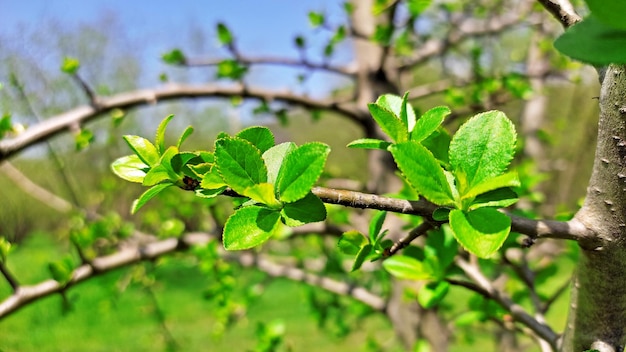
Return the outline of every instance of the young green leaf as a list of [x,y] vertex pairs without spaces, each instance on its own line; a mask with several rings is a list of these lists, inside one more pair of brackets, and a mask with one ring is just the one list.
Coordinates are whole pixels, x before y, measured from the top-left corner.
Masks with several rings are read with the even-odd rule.
[[81,129],[79,133],[75,136],[75,142],[76,150],[79,151],[83,150],[89,146],[93,141],[94,140],[94,136],[91,130],[85,129]]
[[320,26],[325,22],[325,18],[324,14],[318,12],[314,12],[312,11],[308,13],[309,22],[310,24],[313,28],[316,28]]
[[445,297],[449,290],[450,284],[446,281],[437,281],[428,283],[420,288],[418,292],[418,301],[421,306],[427,309],[433,308]]
[[382,140],[369,138],[362,138],[353,141],[348,144],[347,147],[353,148],[372,149],[387,150],[391,143]]
[[270,148],[274,146],[274,137],[272,133],[268,128],[264,127],[257,126],[253,126],[245,129],[239,132],[236,136],[243,139],[247,140],[254,145],[263,153],[270,149]]
[[267,167],[268,173],[268,183],[275,183],[277,177],[283,161],[286,155],[293,150],[296,149],[296,145],[291,142],[286,142],[272,147],[263,153],[262,157]]
[[234,80],[241,79],[245,75],[247,71],[247,67],[242,65],[238,61],[231,59],[226,59],[217,64],[217,78],[228,78]]
[[463,195],[470,189],[488,179],[502,174],[512,159],[515,151],[516,135],[513,123],[501,111],[488,111],[474,116],[461,126],[452,139],[450,144],[449,155],[450,163],[455,170],[455,174],[460,183],[459,192]]
[[472,210],[483,207],[487,207],[504,208],[516,203],[519,199],[517,193],[510,188],[500,188],[495,190],[484,193],[477,196],[472,202],[468,209],[468,210]]
[[227,221],[224,227],[223,238],[223,245],[226,250],[240,250],[252,248],[265,242],[279,230],[280,216],[278,211],[256,206],[249,206],[238,209]]
[[371,102],[368,106],[371,115],[384,132],[396,143],[400,143],[406,141],[408,138],[408,133],[407,126],[391,111],[380,105]]
[[438,161],[444,165],[449,165],[449,149],[451,138],[448,132],[443,128],[439,127],[425,139],[421,141],[421,144],[429,150],[434,156]]
[[111,164],[111,168],[114,174],[123,179],[131,182],[142,183],[146,175],[146,171],[150,167],[144,163],[137,155],[133,154],[134,155],[125,156],[117,159]]
[[165,63],[173,65],[184,65],[186,62],[186,58],[182,51],[179,49],[174,49],[162,55],[162,59]]
[[370,244],[366,244],[359,250],[356,256],[355,261],[351,269],[351,273],[359,269],[367,258],[369,257],[372,252],[373,246]]
[[123,136],[124,139],[133,151],[143,162],[149,166],[155,165],[159,163],[160,155],[157,150],[155,146],[148,140],[142,137],[132,135]]
[[61,69],[62,72],[72,75],[76,73],[80,66],[80,62],[78,59],[69,57],[65,57],[62,64]]
[[[159,164],[149,170],[146,174],[143,180],[142,184],[145,186],[153,186],[166,180],[170,180],[170,172],[163,165]],[[175,182],[177,178],[171,181]]]
[[330,149],[327,145],[317,142],[311,142],[298,147],[287,154],[278,173],[276,183],[276,191],[280,200],[287,203],[296,201],[305,197],[309,192],[317,181],[323,170]]
[[390,150],[399,168],[405,176],[410,185],[421,195],[430,201],[438,205],[452,204],[454,202],[453,195],[443,170],[430,151],[417,142],[413,141],[397,144],[390,146]]
[[297,227],[309,223],[322,221],[326,219],[326,209],[323,202],[318,197],[311,193],[308,193],[304,198],[290,203],[285,203],[281,211],[281,215],[285,224],[291,227]]
[[471,188],[466,193],[461,195],[462,199],[472,198],[484,193],[486,193],[497,189],[511,187],[519,187],[520,183],[516,172],[509,172],[492,178],[489,178]]
[[396,255],[384,260],[382,265],[390,274],[401,279],[418,280],[428,280],[433,279],[433,274],[427,266],[423,265],[423,263],[416,259],[408,256],[400,255]]
[[233,37],[229,29],[222,23],[218,23],[217,25],[217,29],[218,39],[221,45],[228,45],[232,44],[233,40]]
[[387,212],[385,211],[379,211],[373,216],[370,222],[369,229],[369,234],[370,242],[374,243],[379,233],[381,232],[382,226],[385,220]]
[[236,138],[223,138],[216,141],[215,154],[218,171],[225,183],[237,192],[242,193],[249,187],[260,183],[267,182],[267,170],[262,158],[259,149],[246,140],[235,137]]
[[338,247],[340,251],[345,254],[352,255],[356,255],[365,245],[369,243],[365,236],[355,230],[351,230],[346,232],[342,234],[338,242]]
[[450,226],[457,241],[471,253],[481,258],[488,258],[494,254],[502,245],[506,239],[510,231],[511,221],[509,217],[493,208],[484,207],[468,212],[456,209],[451,211],[450,216]]
[[194,128],[192,126],[188,126],[183,132],[180,137],[176,145],[179,149],[180,148],[184,141],[194,132]]
[[204,174],[201,181],[200,186],[205,189],[216,189],[227,186],[222,177],[219,173],[217,167],[214,165],[210,170]]
[[151,199],[160,193],[165,189],[174,185],[171,183],[162,183],[154,186],[150,188],[146,191],[137,199],[133,203],[131,209],[131,214],[134,214],[142,207]]
[[416,123],[415,127],[411,133],[410,139],[420,142],[424,140],[439,128],[445,117],[451,113],[451,111],[448,107],[444,106],[439,106],[430,109],[424,113]]
[[165,150],[165,133],[167,126],[174,116],[175,115],[169,115],[163,119],[160,123],[157,129],[155,139],[155,146],[159,155],[161,155]]
[[74,264],[72,258],[67,256],[62,259],[51,263],[49,263],[48,267],[53,279],[62,285],[67,284],[72,278],[74,268]]
[[241,194],[252,199],[258,202],[266,205],[271,208],[280,208],[281,204],[275,197],[274,190],[274,185],[267,183],[260,183],[247,187]]
[[195,190],[195,195],[201,198],[213,198],[219,195],[225,190],[228,188],[224,185],[223,187],[212,189],[204,189],[200,188]]

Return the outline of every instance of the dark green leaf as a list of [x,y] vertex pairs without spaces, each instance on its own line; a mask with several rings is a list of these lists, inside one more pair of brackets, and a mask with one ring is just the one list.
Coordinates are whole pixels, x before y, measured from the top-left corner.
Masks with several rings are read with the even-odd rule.
[[322,221],[326,219],[326,209],[323,202],[318,197],[311,193],[309,193],[303,198],[291,203],[284,204],[281,214],[284,222],[287,226],[295,227],[310,223]]
[[239,193],[243,193],[247,188],[256,184],[267,182],[267,170],[260,153],[259,149],[246,140],[235,137],[233,138],[222,138],[216,141],[215,155],[216,159],[216,163],[219,172],[226,184]]
[[233,37],[229,29],[222,23],[218,23],[217,25],[217,29],[218,39],[221,45],[228,45],[232,44],[233,40]]
[[346,146],[352,148],[373,149],[386,150],[392,144],[383,140],[368,138],[362,138],[352,141]]
[[455,209],[450,212],[450,226],[457,241],[471,253],[481,258],[487,258],[494,254],[502,245],[506,239],[510,231],[511,221],[509,217],[499,212],[495,209],[486,207],[467,212]]
[[373,246],[370,244],[366,244],[359,250],[356,256],[355,261],[351,269],[351,273],[357,270],[361,267],[364,262],[372,252]]
[[131,182],[142,183],[146,175],[146,171],[150,168],[142,161],[141,161],[137,155],[129,155],[117,159],[111,164],[111,168],[114,173],[119,177],[123,179]]
[[438,205],[452,204],[454,201],[451,190],[443,170],[437,161],[431,153],[419,143],[414,141],[391,145],[390,150],[399,168],[405,176],[410,185],[421,195],[430,201]]
[[428,137],[439,128],[445,117],[451,113],[450,109],[445,106],[439,106],[429,110],[424,113],[416,123],[415,127],[411,133],[411,140],[414,140],[420,142]]
[[446,208],[440,207],[441,208],[437,208],[433,213],[432,216],[435,221],[447,221],[451,210],[450,208]]
[[249,206],[238,209],[227,221],[224,227],[223,240],[225,250],[242,250],[252,248],[265,242],[276,233],[279,228],[280,212],[256,206]]
[[186,62],[186,58],[182,51],[178,49],[174,49],[162,55],[162,59],[165,63],[175,65],[184,65]]
[[497,111],[490,111],[474,116],[461,126],[454,136],[450,144],[449,155],[450,163],[454,169],[456,178],[459,183],[458,188],[461,195],[465,194],[470,189],[488,179],[502,174],[512,159],[515,151],[516,135],[514,126],[504,113]]
[[254,145],[263,153],[269,149],[274,146],[274,137],[272,133],[268,128],[264,127],[257,126],[253,126],[245,129],[239,132],[236,136],[240,138],[244,139],[248,141]]
[[305,48],[306,44],[305,38],[301,36],[297,36],[294,40],[295,43],[297,47],[301,49]]
[[493,207],[500,208],[507,207],[517,202],[519,197],[511,188],[501,188],[495,190],[484,193],[476,197],[469,207],[469,211],[475,209],[482,207]]
[[317,181],[323,170],[330,149],[327,145],[317,142],[311,142],[298,147],[287,154],[278,173],[276,184],[276,191],[280,200],[289,203],[304,198],[309,192]]
[[427,309],[433,308],[445,297],[449,290],[450,286],[449,282],[443,281],[436,282],[431,282],[424,285],[419,289],[418,296],[418,301],[421,306]]
[[131,210],[131,214],[134,214],[142,207],[151,199],[157,195],[165,189],[174,185],[171,183],[162,183],[154,186],[150,188],[146,191],[137,199],[133,202]]
[[626,23],[624,20],[624,14],[626,14],[626,2],[619,0],[585,0],[594,17],[595,17],[600,21],[609,26],[621,29],[626,30]]
[[[599,20],[592,14],[580,22],[567,29],[554,43],[555,48],[570,57],[583,62],[599,66],[607,65],[612,63],[617,64],[626,64],[626,30],[608,26]],[[623,19],[623,14],[615,14],[619,16],[621,23],[626,23]]]

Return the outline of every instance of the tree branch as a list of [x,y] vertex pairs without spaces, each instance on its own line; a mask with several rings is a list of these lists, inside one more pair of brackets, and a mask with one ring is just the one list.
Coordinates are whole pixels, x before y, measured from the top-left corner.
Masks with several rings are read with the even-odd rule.
[[573,6],[569,0],[538,0],[539,3],[563,25],[563,27],[567,28],[573,25],[582,20],[582,19],[575,11]]
[[417,227],[410,231],[408,235],[395,242],[389,250],[388,256],[392,256],[410,244],[414,240],[419,237],[427,233],[426,232],[436,227],[430,221],[425,221]]
[[477,267],[472,265],[463,259],[456,257],[455,262],[465,273],[469,278],[473,281],[483,290],[488,293],[488,297],[493,300],[509,312],[515,320],[526,326],[530,329],[542,339],[548,342],[553,349],[556,350],[557,338],[557,334],[548,326],[538,321],[530,315],[520,306],[515,303],[507,296],[502,292],[496,289],[491,283],[480,271]]
[[42,142],[53,136],[73,127],[87,122],[113,109],[129,109],[134,107],[158,103],[156,102],[184,98],[213,97],[228,97],[239,96],[245,98],[254,98],[269,101],[277,100],[311,109],[331,110],[341,114],[361,125],[365,115],[352,103],[333,100],[323,100],[315,99],[285,91],[270,91],[263,89],[246,87],[242,85],[226,86],[211,84],[198,85],[178,84],[170,84],[160,88],[131,91],[104,98],[98,98],[98,106],[84,105],[73,109],[59,115],[54,116],[31,127],[16,137],[0,141],[0,160],[6,159],[27,148],[32,145]]

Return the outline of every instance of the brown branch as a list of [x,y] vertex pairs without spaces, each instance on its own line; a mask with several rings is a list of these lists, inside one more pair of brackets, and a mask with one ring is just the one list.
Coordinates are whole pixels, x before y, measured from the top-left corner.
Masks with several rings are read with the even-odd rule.
[[567,28],[573,25],[582,20],[582,19],[575,11],[573,6],[569,0],[538,0],[539,3],[561,23],[563,27]]
[[463,259],[456,257],[455,262],[465,273],[469,278],[473,281],[483,290],[488,293],[488,297],[493,300],[509,312],[514,319],[534,332],[539,337],[549,343],[551,347],[555,350],[558,336],[550,327],[540,322],[527,313],[524,308],[513,302],[505,293],[498,290],[491,283],[476,266],[472,265]]
[[15,278],[4,264],[3,262],[0,262],[0,272],[5,278],[15,293],[15,291],[17,291],[20,285],[16,278]]
[[434,224],[428,221],[425,221],[417,227],[410,231],[407,236],[402,238],[393,244],[388,253],[387,256],[391,256],[395,254],[409,245],[412,241],[425,234],[431,229],[436,228]]
[[[303,67],[308,69],[325,71],[345,76],[353,77],[357,72],[357,67],[354,65],[344,66],[335,66],[324,63],[320,64],[309,61],[305,58],[297,59],[282,57],[238,57],[238,63],[245,65],[273,65],[284,66]],[[199,67],[216,66],[225,59],[220,58],[198,58],[194,59],[187,59],[183,65],[187,67]]]
[[[91,278],[113,270],[144,261],[148,261],[178,251],[184,250],[194,245],[201,245],[216,238],[206,233],[188,233],[179,239],[171,238],[142,245],[129,245],[110,255],[95,258],[88,264],[84,264],[75,269],[69,282],[63,285],[54,280],[47,280],[36,285],[22,286],[17,285],[17,281],[13,281],[15,292],[0,303],[0,320],[32,302],[65,290]],[[385,312],[386,304],[384,299],[371,293],[366,289],[305,272],[300,269],[283,266],[262,258],[252,259],[258,269],[276,277],[283,277],[317,286],[331,292],[343,295],[348,295],[378,311]],[[230,259],[241,261],[242,265],[250,266],[252,254],[243,252],[237,255],[233,254]]]
[[68,213],[73,209],[73,205],[68,201],[58,196],[38,185],[16,168],[10,163],[10,162],[6,161],[4,162],[0,162],[0,169],[18,188],[22,189],[25,193],[57,211],[63,213]]
[[127,109],[169,100],[184,98],[213,97],[228,97],[239,96],[245,98],[254,98],[269,101],[277,100],[311,109],[331,110],[339,113],[361,125],[366,116],[351,103],[332,100],[323,100],[315,99],[285,91],[269,91],[264,89],[247,87],[240,85],[227,86],[212,84],[197,85],[179,84],[170,84],[160,88],[131,91],[104,98],[98,98],[98,106],[84,105],[73,109],[59,115],[54,116],[31,127],[19,135],[10,139],[0,140],[0,160],[4,160],[33,145],[42,142],[55,135],[94,119],[100,115],[114,109]]

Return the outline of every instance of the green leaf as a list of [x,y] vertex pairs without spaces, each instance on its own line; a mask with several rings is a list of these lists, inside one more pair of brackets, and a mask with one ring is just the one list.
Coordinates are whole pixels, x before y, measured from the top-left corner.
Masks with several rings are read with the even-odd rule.
[[232,59],[228,59],[220,62],[217,66],[217,78],[227,78],[235,80],[241,79],[245,75],[247,71],[247,67],[242,65],[237,61]]
[[200,186],[205,189],[217,189],[222,187],[227,186],[222,177],[219,173],[217,167],[213,166],[210,171],[204,174],[201,181]]
[[161,155],[165,150],[165,133],[167,126],[174,116],[175,115],[169,115],[163,119],[160,123],[157,129],[155,139],[155,146],[159,155]]
[[76,151],[80,151],[86,148],[93,142],[94,138],[94,136],[91,130],[85,129],[81,129],[79,133],[75,136],[75,141]]
[[411,16],[415,17],[419,16],[422,12],[428,8],[432,2],[432,0],[409,0],[407,3],[407,7],[411,15]]
[[412,130],[414,127],[416,122],[416,118],[415,113],[412,107],[408,102],[408,92],[402,97],[392,94],[385,94],[381,96],[377,99],[376,104],[393,113],[402,123],[404,128],[407,132]]
[[429,280],[433,278],[433,273],[423,263],[416,259],[408,256],[400,255],[396,255],[384,260],[382,265],[390,274],[400,279],[417,280]]
[[284,222],[287,226],[295,227],[310,223],[322,221],[326,219],[326,209],[323,202],[316,196],[312,193],[308,193],[305,197],[294,202],[284,204],[281,214]]
[[186,58],[182,51],[178,49],[174,49],[162,55],[162,59],[165,63],[175,65],[184,65],[186,62]]
[[72,75],[76,73],[80,66],[80,62],[78,59],[69,57],[65,57],[62,64],[61,69],[62,72]]
[[407,131],[410,133],[415,128],[416,122],[416,117],[415,112],[412,106],[408,102],[408,92],[406,92],[402,99],[402,103],[400,113],[399,115],[405,126],[407,126]]
[[270,148],[274,146],[274,137],[272,133],[268,128],[264,127],[257,126],[253,126],[245,129],[239,132],[236,136],[243,139],[247,140],[254,145],[263,153],[270,149]]
[[222,23],[218,23],[217,25],[217,29],[218,39],[221,45],[228,45],[232,44],[233,40],[233,37],[229,29]]
[[391,143],[382,140],[369,138],[362,138],[353,141],[348,144],[347,147],[353,148],[372,149],[387,150]]
[[378,104],[370,103],[368,107],[371,114],[374,119],[384,132],[396,143],[405,142],[408,138],[407,128],[399,118],[391,111]]
[[370,221],[369,230],[369,234],[370,242],[375,243],[379,233],[381,232],[382,226],[385,220],[387,212],[385,211],[378,211],[372,218]]
[[413,141],[397,144],[390,146],[390,150],[399,168],[406,177],[409,184],[421,195],[433,203],[440,205],[452,204],[454,202],[451,189],[441,167],[430,151],[417,142]]
[[3,237],[0,237],[0,263],[5,263],[7,262],[7,258],[9,254],[12,250],[13,248],[11,242],[10,242]]
[[[143,180],[142,184],[145,186],[152,186],[162,182],[166,180],[170,180],[170,172],[163,165],[159,164],[148,171]],[[176,182],[176,178],[172,181]]]
[[355,261],[351,269],[351,273],[357,270],[361,267],[364,262],[372,252],[373,246],[370,244],[366,244],[359,250],[356,256]]
[[306,41],[304,37],[302,36],[296,36],[294,40],[296,47],[299,47],[297,48],[302,49],[306,47]]
[[484,193],[486,193],[498,189],[502,188],[515,187],[520,187],[520,182],[516,172],[510,172],[491,178],[487,179],[480,183],[469,189],[467,193],[461,195],[462,199],[472,198]]
[[518,197],[517,193],[510,188],[501,188],[481,194],[475,198],[469,207],[469,210],[471,210],[483,207],[491,207],[500,208],[507,207],[517,202],[519,197]]
[[192,126],[188,126],[183,132],[180,137],[178,141],[176,146],[179,148],[180,148],[183,142],[194,132],[194,128]]
[[[182,165],[180,166],[181,160],[176,158],[179,154],[178,148],[174,146],[170,146],[164,151],[159,160],[159,164],[157,165],[162,165],[168,172],[171,179],[175,180],[179,178],[178,174]],[[174,159],[178,160],[178,163],[173,164]],[[174,168],[177,167],[177,169]]]
[[453,233],[448,224],[445,224],[441,226],[439,231],[434,232],[426,238],[425,251],[433,251],[435,254],[437,265],[440,269],[438,275],[438,279],[442,279],[445,275],[445,270],[453,263],[458,251],[458,245]]
[[431,282],[424,285],[419,289],[418,294],[418,302],[423,308],[429,309],[434,307],[445,297],[449,290],[450,286],[449,282],[443,281],[436,282]]
[[146,175],[146,171],[150,167],[144,163],[138,156],[133,154],[134,155],[125,156],[117,159],[111,164],[111,168],[114,174],[123,179],[131,182],[142,183]]
[[224,185],[223,187],[212,189],[196,189],[195,191],[195,195],[201,198],[213,198],[219,195],[225,190],[228,188]]
[[247,187],[241,194],[252,199],[260,203],[262,203],[272,208],[279,208],[281,204],[275,197],[273,184],[265,183],[260,183]]
[[72,278],[74,267],[73,259],[69,256],[67,256],[62,259],[48,264],[48,268],[52,276],[52,278],[60,284],[63,285],[67,284]]
[[411,140],[414,140],[420,142],[428,137],[439,128],[445,117],[451,113],[451,111],[448,107],[444,106],[439,106],[430,109],[424,113],[416,123],[415,127],[411,133]]
[[224,227],[223,240],[225,250],[242,250],[251,248],[259,245],[265,242],[277,232],[279,228],[280,212],[257,206],[250,206],[238,209],[227,221]]
[[585,0],[594,17],[608,26],[626,30],[626,23],[624,20],[624,14],[626,14],[626,2],[619,0]]
[[[597,19],[593,13],[580,22],[567,29],[554,43],[555,48],[571,58],[598,66],[604,66],[612,63],[617,64],[626,64],[626,30],[609,26]],[[618,14],[621,22],[624,23],[622,13]]]
[[457,327],[464,327],[473,325],[478,322],[483,322],[489,317],[486,313],[482,311],[469,311],[461,314],[456,317],[453,324]]
[[133,151],[143,162],[149,166],[152,166],[158,164],[160,159],[160,155],[157,151],[156,147],[148,140],[142,137],[133,135],[126,135],[122,137],[125,138],[124,139]]
[[421,144],[429,150],[435,157],[438,160],[443,164],[446,165],[449,163],[449,147],[451,140],[451,138],[449,134],[444,128],[440,127],[431,134],[431,135],[422,141],[421,140]]
[[470,189],[488,179],[503,174],[513,157],[515,150],[516,134],[514,126],[504,113],[497,111],[488,111],[474,116],[461,126],[452,139],[450,144],[449,155],[450,163],[454,169],[456,178],[459,182],[458,188],[461,195],[465,194]]
[[432,216],[435,221],[448,221],[449,215],[449,214],[451,210],[450,208],[439,207],[433,212]]
[[317,181],[323,170],[328,155],[330,151],[330,147],[322,143],[316,142],[312,142],[303,145],[289,152],[286,156],[278,173],[276,183],[276,191],[280,200],[287,203],[296,201],[305,197],[309,192]]
[[338,247],[340,251],[345,254],[352,255],[356,255],[365,245],[369,243],[365,236],[364,236],[359,232],[355,230],[351,230],[346,232],[342,234],[338,242]]
[[509,217],[499,212],[495,209],[486,207],[467,212],[455,209],[450,212],[450,226],[457,241],[471,253],[481,258],[487,258],[494,254],[502,245],[506,239],[510,231],[511,221]]
[[146,191],[137,199],[133,202],[131,210],[131,214],[134,214],[142,207],[151,199],[157,195],[165,189],[174,185],[171,183],[162,183],[154,186],[150,188]]
[[246,140],[235,137],[236,138],[223,138],[216,141],[215,156],[219,172],[226,184],[239,193],[243,193],[247,188],[256,184],[267,182],[267,170],[261,155],[260,150]]
[[296,149],[296,145],[291,142],[286,142],[272,147],[263,153],[262,157],[264,160],[268,170],[268,183],[275,183],[280,169],[283,161],[286,155],[293,150]]
[[321,13],[312,11],[308,13],[309,22],[312,27],[316,28],[320,26],[324,23],[325,19],[324,15]]

